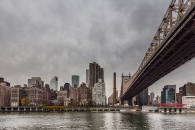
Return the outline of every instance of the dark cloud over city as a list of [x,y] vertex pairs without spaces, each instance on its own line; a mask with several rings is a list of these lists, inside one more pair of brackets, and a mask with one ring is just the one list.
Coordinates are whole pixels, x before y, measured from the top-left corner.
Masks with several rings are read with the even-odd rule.
[[[27,84],[28,79],[32,77],[41,77],[45,83],[49,83],[53,76],[58,76],[59,80],[58,86],[62,86],[66,82],[71,82],[71,75],[80,75],[80,82],[86,82],[86,71],[89,67],[89,63],[96,62],[104,69],[105,73],[106,92],[108,97],[112,93],[113,81],[113,72],[117,72],[117,87],[120,91],[121,79],[121,74],[129,75],[129,73],[134,74],[138,68],[156,32],[171,1],[172,0],[138,0],[134,1],[126,0],[114,0],[110,1],[96,0],[87,0],[83,1],[79,0],[70,1],[66,0],[35,0],[31,1],[27,0],[1,0],[0,9],[0,75],[13,85],[20,85]],[[195,82],[194,72],[195,73],[194,67],[195,61],[193,60],[178,69],[168,75],[157,82],[149,88],[149,92],[153,91],[158,94],[164,85],[171,84],[175,84],[179,87],[188,82]]]

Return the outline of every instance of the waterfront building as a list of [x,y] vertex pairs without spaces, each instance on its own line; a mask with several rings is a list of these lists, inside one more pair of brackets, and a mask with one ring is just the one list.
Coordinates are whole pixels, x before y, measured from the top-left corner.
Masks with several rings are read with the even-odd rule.
[[44,81],[42,81],[40,77],[33,77],[30,79],[28,79],[28,87],[36,86],[40,86],[42,89],[44,86]]
[[58,90],[58,78],[59,77],[55,76],[50,80],[50,89],[57,90]]
[[189,108],[193,106],[195,106],[195,96],[182,96],[182,104],[186,104],[187,106],[187,108]]
[[20,105],[27,106],[29,105],[34,106],[42,106],[43,102],[43,90],[36,86],[31,86],[33,87],[28,87],[23,89],[24,92],[26,96],[23,96],[23,98],[25,98],[20,100],[25,100],[25,103]]
[[144,105],[148,105],[148,88],[146,88],[146,89],[141,92],[141,93],[136,96],[136,105],[143,106]]
[[72,86],[73,86],[77,85],[75,86],[79,87],[79,76],[77,75],[72,75],[71,82],[72,80]]
[[141,96],[142,94],[141,98],[142,102],[142,105],[148,105],[148,88],[146,88],[143,92],[142,90]]
[[3,77],[0,77],[0,106],[10,106],[10,83],[6,81],[5,82]]
[[94,86],[92,90],[92,100],[95,106],[96,105],[101,106],[99,105],[104,106],[106,105],[106,101],[105,88],[105,83],[101,81],[103,80],[101,79],[99,79],[99,82],[94,84]]
[[85,83],[82,83],[78,89],[79,93],[79,99],[80,105],[85,105],[83,106],[88,105],[89,95],[89,89],[86,85]]
[[64,106],[69,106],[67,105],[71,104],[71,98],[64,98]]
[[70,83],[65,83],[64,86],[64,90],[65,88],[68,92],[69,91],[71,87]]
[[1,86],[0,84],[0,106],[10,106],[10,87],[8,86]]
[[21,101],[20,92],[21,86],[19,85],[14,85],[14,87],[11,87],[11,91],[10,89],[11,93],[11,99],[10,103],[12,107],[16,107],[20,106],[20,99]]
[[86,85],[88,88],[89,84],[89,69],[87,69],[86,72]]
[[176,85],[167,85],[165,86],[164,87],[162,92],[161,90],[161,103],[175,103],[176,99],[175,95],[176,96],[175,90],[176,92]]
[[152,102],[153,101],[155,96],[154,92],[151,92],[150,95],[150,101]]
[[68,96],[72,99],[71,100],[72,105],[76,106],[79,105],[79,94],[77,85],[75,83],[74,87],[71,87],[70,92],[70,96]]
[[68,98],[68,91],[65,89],[64,89],[63,85],[60,90],[60,91],[55,92],[57,93],[57,100],[60,105],[63,105],[64,103],[64,99],[67,98]]

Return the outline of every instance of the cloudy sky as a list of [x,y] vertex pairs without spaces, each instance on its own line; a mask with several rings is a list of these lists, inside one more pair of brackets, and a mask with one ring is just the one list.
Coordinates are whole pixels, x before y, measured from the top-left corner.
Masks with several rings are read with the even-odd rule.
[[[28,78],[41,76],[45,83],[49,83],[50,79],[56,75],[59,79],[59,87],[66,82],[71,82],[71,75],[80,75],[80,82],[86,82],[86,71],[89,67],[89,62],[97,62],[104,68],[107,97],[111,95],[113,84],[113,72],[117,73],[117,87],[120,91],[121,78],[120,77],[123,72],[126,75],[135,73],[144,56],[171,1],[171,0],[115,0],[59,0],[16,0],[1,0],[0,9],[0,75],[13,85],[20,85],[27,84]],[[187,82],[195,82],[194,69],[195,60],[193,60],[174,71],[154,84],[149,88],[149,92],[154,91],[157,95],[165,84],[176,84],[178,88]]]

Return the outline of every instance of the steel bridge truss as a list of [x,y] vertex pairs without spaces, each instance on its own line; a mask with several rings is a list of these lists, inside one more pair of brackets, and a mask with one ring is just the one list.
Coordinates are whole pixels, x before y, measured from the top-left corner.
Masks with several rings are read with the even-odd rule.
[[191,59],[195,56],[195,43],[195,0],[172,0],[172,1],[153,39],[149,47],[141,64],[135,74],[131,78],[132,81],[127,90],[121,95],[121,99],[128,99],[133,97],[138,94],[146,88],[173,70]]

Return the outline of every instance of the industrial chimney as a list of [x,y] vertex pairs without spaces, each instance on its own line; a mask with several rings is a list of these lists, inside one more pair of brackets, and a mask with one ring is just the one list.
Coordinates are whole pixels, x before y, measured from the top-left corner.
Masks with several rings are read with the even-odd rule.
[[113,107],[115,103],[116,105],[116,72],[114,72],[113,79]]

